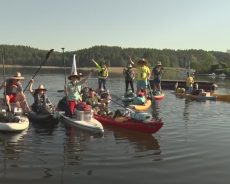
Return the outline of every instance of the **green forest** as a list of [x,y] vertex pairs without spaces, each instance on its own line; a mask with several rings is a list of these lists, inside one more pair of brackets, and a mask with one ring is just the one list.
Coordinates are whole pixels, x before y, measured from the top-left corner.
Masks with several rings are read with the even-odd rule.
[[[224,52],[213,51],[197,50],[193,49],[187,50],[156,49],[144,48],[123,48],[115,46],[92,46],[94,47],[73,51],[65,51],[64,53],[61,47],[59,51],[54,51],[44,66],[52,66],[63,67],[63,58],[65,58],[66,65],[70,67],[72,64],[73,54],[76,54],[76,61],[78,67],[95,67],[91,59],[94,59],[99,62],[104,61],[111,67],[123,67],[127,65],[128,58],[131,57],[135,62],[140,58],[146,58],[149,62],[150,66],[154,66],[158,60],[162,62],[163,66],[167,67],[184,68],[188,68],[189,65],[199,73],[207,73],[214,72],[217,74],[223,73],[230,74],[230,53]],[[0,45],[1,61],[4,54],[5,65],[12,65],[38,66],[42,63],[48,51],[49,50],[42,50],[34,48],[28,46],[12,45]]]

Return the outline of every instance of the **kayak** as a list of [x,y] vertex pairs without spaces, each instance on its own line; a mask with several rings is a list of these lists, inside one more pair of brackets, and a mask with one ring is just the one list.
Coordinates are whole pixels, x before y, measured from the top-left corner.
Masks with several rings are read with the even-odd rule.
[[9,118],[9,120],[5,120],[2,118],[1,117],[0,124],[0,131],[13,132],[22,131],[28,128],[29,126],[29,119],[25,116],[14,116],[11,121]]
[[90,114],[86,115],[85,113],[84,115],[84,111],[78,111],[78,113],[76,117],[70,117],[66,116],[64,112],[59,112],[60,116],[60,120],[63,121],[63,122],[73,126],[79,128],[83,130],[89,131],[93,133],[103,133],[104,131],[102,124],[94,118],[90,116],[92,115]]
[[204,101],[208,100],[215,101],[217,98],[214,96],[210,96],[210,95],[209,93],[206,94],[209,94],[209,95],[205,96],[207,95],[195,95],[184,93],[175,93],[176,96],[186,98],[193,100],[200,101]]
[[223,95],[225,94],[220,94],[214,93],[212,94],[211,95],[211,96],[217,98],[215,99],[219,101],[230,102],[230,95],[227,94]]
[[28,117],[30,121],[40,123],[58,123],[59,119],[59,113],[57,112],[50,114],[52,113],[39,113],[32,111],[28,113],[27,116]]
[[145,104],[141,105],[132,105],[134,104],[127,106],[130,108],[138,112],[148,111],[151,106],[151,100],[148,99]]
[[143,121],[132,119],[128,117],[124,117],[124,116],[114,118],[106,116],[102,116],[97,114],[94,114],[94,118],[101,122],[103,125],[107,125],[121,128],[131,130],[140,132],[145,133],[155,133],[160,130],[160,129],[163,125],[163,124],[162,120],[157,120],[153,119],[149,121]]

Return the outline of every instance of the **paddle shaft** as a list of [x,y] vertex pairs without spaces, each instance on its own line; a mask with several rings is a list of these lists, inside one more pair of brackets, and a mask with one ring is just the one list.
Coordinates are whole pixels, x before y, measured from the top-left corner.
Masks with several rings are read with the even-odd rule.
[[9,104],[7,103],[6,98],[6,89],[5,82],[6,84],[5,77],[5,51],[3,51],[2,55],[2,59],[3,71],[3,75],[4,87],[3,85],[4,89],[4,95],[5,103],[7,106],[8,110],[10,110]]
[[[51,49],[46,55],[45,59],[43,61],[40,66],[34,74],[31,79],[34,79],[37,74],[40,70],[41,68],[45,63],[48,59],[50,55],[54,50],[55,49]],[[27,85],[23,91],[24,93],[28,87],[30,83],[30,80]]]

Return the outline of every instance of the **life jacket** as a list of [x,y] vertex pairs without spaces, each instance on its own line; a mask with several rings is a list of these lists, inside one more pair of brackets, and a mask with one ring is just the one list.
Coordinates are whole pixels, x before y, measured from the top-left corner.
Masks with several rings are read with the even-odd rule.
[[7,81],[6,90],[6,94],[9,95],[15,95],[19,92],[22,91],[22,87],[17,83],[15,85],[11,79],[10,79],[8,80]]
[[125,80],[128,81],[132,81],[134,78],[134,74],[132,70],[133,69],[129,69],[129,68],[125,70]]
[[34,102],[32,106],[33,107],[33,111],[43,113],[41,112],[46,112],[47,108],[47,99],[48,101],[46,94],[38,95],[40,94],[36,93],[34,95]]
[[105,67],[103,67],[99,72],[99,77],[107,78],[108,76],[108,69]]

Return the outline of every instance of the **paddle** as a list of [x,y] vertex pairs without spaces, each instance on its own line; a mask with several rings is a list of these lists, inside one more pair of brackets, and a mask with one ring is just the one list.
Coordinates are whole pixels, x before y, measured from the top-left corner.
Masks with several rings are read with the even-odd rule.
[[7,104],[8,111],[11,111],[10,105],[7,103],[6,96],[6,88],[5,73],[5,59],[4,54],[5,56],[5,51],[3,51],[2,56],[2,60],[3,70],[3,74],[4,88],[4,99],[6,106]]
[[[31,79],[34,79],[37,74],[40,70],[41,68],[45,63],[48,59],[50,55],[54,50],[55,49],[51,49],[46,55],[45,59],[43,61],[40,65],[40,66],[34,74]],[[30,80],[27,85],[23,91],[24,93],[30,84]]]
[[[129,110],[127,111],[135,112],[135,111],[131,109],[126,107],[115,100],[111,99],[111,101],[120,106],[123,107],[123,108]],[[117,96],[113,94],[111,94],[111,96],[117,98],[115,99],[123,100]]]

